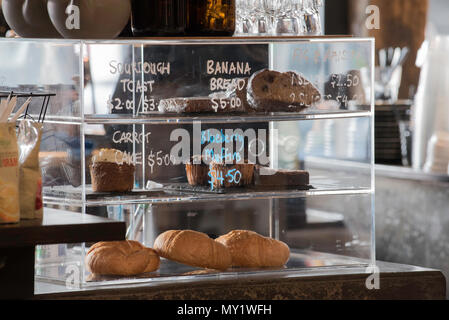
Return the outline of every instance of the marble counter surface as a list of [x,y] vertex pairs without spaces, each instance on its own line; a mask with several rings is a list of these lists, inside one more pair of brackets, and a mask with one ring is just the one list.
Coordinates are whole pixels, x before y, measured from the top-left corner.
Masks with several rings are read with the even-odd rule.
[[445,276],[449,279],[449,182],[439,181],[404,179],[376,174],[376,257],[381,260],[423,266],[441,270]]

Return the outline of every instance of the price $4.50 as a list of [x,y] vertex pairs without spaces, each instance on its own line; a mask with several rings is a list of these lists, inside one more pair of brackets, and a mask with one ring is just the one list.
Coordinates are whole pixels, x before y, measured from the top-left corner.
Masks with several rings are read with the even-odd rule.
[[235,185],[239,184],[242,177],[242,176],[241,172],[236,169],[232,169],[227,171],[225,176],[223,176],[223,172],[222,171],[210,170],[208,174],[208,175],[211,179],[208,181],[211,187],[211,190],[213,190],[215,185],[216,186],[223,186],[226,182],[229,184],[235,184]]

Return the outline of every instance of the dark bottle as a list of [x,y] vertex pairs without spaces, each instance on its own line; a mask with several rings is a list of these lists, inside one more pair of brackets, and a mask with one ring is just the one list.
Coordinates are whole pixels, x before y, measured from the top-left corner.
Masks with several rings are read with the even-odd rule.
[[179,36],[184,35],[186,26],[186,0],[132,0],[132,27],[133,35],[138,37],[153,36]]
[[235,29],[235,0],[186,0],[187,6],[187,17],[186,34],[189,35],[214,36],[233,36]]

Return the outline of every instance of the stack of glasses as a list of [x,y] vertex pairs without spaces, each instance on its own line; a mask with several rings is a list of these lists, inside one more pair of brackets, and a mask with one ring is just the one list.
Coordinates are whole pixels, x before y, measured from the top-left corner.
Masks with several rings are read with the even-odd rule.
[[248,36],[253,35],[257,36],[284,35],[322,35],[320,11],[322,4],[322,0],[236,0],[236,36]]

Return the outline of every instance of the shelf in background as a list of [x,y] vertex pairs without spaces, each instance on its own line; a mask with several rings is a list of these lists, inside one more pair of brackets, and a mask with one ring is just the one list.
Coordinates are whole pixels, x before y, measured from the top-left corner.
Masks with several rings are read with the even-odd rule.
[[210,123],[251,123],[277,121],[290,121],[309,120],[332,119],[348,118],[371,117],[373,114],[368,106],[355,106],[348,110],[339,109],[337,110],[320,110],[315,108],[306,110],[301,112],[285,112],[234,114],[230,113],[178,114],[163,114],[156,112],[149,114],[136,116],[124,114],[85,115],[83,121],[82,117],[46,116],[46,123],[55,124],[82,124],[80,123],[94,124],[191,124],[195,122]]
[[70,212],[48,208],[44,208],[44,215],[43,220],[24,220],[16,224],[12,224],[0,225],[0,248],[32,246],[46,244],[69,243],[94,242],[98,241],[121,240],[125,239],[126,229],[125,223],[91,215]]
[[[157,204],[201,202],[235,200],[274,199],[303,198],[312,196],[329,195],[341,195],[372,194],[372,188],[364,186],[357,187],[354,181],[349,181],[342,182],[319,177],[312,179],[311,184],[314,188],[309,190],[287,189],[272,190],[249,188],[238,188],[215,192],[203,190],[201,191],[195,191],[185,183],[164,184],[163,188],[151,190],[136,190],[126,193],[94,193],[89,184],[86,188],[86,206],[118,205],[133,204]],[[81,187],[76,188],[69,186],[60,186],[58,187],[44,188],[44,201],[46,204],[80,206],[83,206]]]

